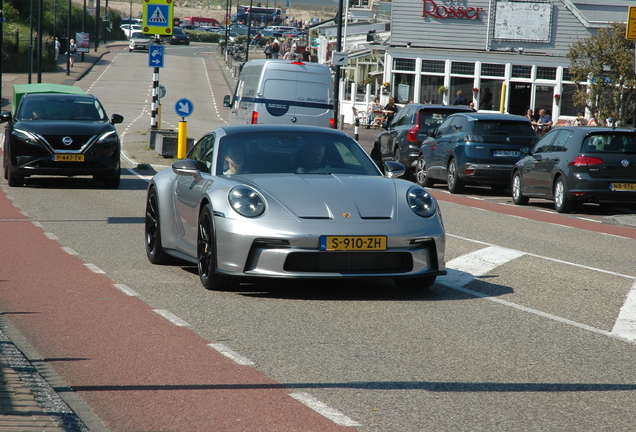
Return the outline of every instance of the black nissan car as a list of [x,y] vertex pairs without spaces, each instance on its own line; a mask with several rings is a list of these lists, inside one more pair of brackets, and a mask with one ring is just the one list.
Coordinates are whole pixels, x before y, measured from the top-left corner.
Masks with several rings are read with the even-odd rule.
[[102,180],[107,188],[118,188],[120,184],[120,157],[121,149],[120,140],[114,125],[123,121],[123,116],[114,113],[109,120],[103,107],[95,96],[82,94],[40,93],[29,93],[22,96],[14,115],[10,112],[0,113],[0,123],[8,122],[5,132],[3,157],[4,177],[12,187],[23,186],[25,177],[37,175],[52,176],[81,176],[90,175],[96,180]]

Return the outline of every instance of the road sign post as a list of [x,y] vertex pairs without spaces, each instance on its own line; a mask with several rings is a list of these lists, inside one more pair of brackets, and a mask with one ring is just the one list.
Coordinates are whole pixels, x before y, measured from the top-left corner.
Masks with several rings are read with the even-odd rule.
[[175,111],[177,115],[182,117],[182,119],[179,123],[178,132],[178,142],[177,157],[180,159],[184,159],[186,155],[187,143],[187,123],[184,118],[190,116],[194,110],[194,104],[190,100],[185,98],[181,98],[176,102],[175,107]]
[[171,36],[172,32],[174,3],[172,0],[142,0],[142,32],[145,34],[153,34],[165,36]]

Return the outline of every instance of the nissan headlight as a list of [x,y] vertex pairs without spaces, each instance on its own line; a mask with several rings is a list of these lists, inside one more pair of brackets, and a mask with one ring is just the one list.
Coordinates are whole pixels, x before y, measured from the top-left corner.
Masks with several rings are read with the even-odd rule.
[[424,189],[415,185],[407,191],[407,201],[410,208],[418,215],[422,217],[429,217],[435,214],[436,210],[436,203],[433,197]]
[[265,203],[263,197],[254,189],[244,185],[236,186],[230,190],[228,197],[229,202],[231,206],[236,212],[245,217],[252,218],[257,217],[263,214],[265,209]]

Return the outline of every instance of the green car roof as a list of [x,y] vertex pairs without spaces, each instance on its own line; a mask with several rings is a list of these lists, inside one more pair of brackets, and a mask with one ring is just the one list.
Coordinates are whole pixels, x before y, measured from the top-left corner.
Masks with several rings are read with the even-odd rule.
[[53,93],[76,94],[87,94],[81,88],[67,85],[44,83],[38,83],[36,84],[24,84],[14,85],[12,110],[14,114],[17,107],[20,101],[25,94],[32,93]]

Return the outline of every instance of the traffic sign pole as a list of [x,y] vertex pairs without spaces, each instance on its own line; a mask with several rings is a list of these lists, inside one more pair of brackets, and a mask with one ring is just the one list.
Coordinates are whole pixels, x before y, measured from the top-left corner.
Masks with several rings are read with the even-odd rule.
[[187,122],[184,118],[179,122],[178,131],[178,148],[177,155],[178,159],[183,159],[186,157],[187,137]]

